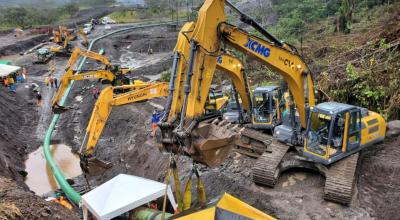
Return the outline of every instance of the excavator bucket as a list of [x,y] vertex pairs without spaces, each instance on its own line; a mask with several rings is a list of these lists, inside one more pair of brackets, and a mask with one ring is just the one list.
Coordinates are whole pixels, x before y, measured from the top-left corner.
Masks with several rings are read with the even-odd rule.
[[104,173],[105,171],[106,170],[112,167],[112,163],[108,162],[95,158],[97,157],[92,157],[90,158],[81,158],[80,164],[83,171],[84,172],[92,176],[100,175]]
[[52,110],[54,114],[61,114],[69,110],[71,108],[57,105],[53,105],[55,106],[52,106]]
[[214,167],[219,165],[223,162],[230,152],[230,150],[234,145],[237,138],[238,134],[235,130],[231,124],[225,121],[214,120],[213,122],[201,122],[197,128],[193,130],[193,137],[192,148],[189,153],[195,161],[205,164],[210,167]]

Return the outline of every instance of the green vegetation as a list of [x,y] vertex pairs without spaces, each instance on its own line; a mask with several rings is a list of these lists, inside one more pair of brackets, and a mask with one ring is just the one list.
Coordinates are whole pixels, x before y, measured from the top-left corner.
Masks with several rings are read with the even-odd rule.
[[32,0],[30,1],[15,1],[16,4],[20,3],[21,7],[12,7],[0,6],[0,30],[4,30],[18,27],[24,29],[36,26],[57,24],[72,18],[81,10],[87,8],[93,8],[93,6],[111,6],[116,0],[79,0],[65,1],[70,3],[61,5],[56,3],[61,1],[51,0]]
[[171,74],[171,70],[165,70],[167,71],[163,71],[161,74],[160,81],[163,82],[169,82],[170,80]]
[[[271,5],[263,5],[257,0],[257,7],[249,12],[257,21],[263,24],[270,22],[271,15],[265,11],[270,11],[276,14],[274,24],[266,27],[274,35],[280,39],[295,45],[303,56],[312,71],[316,89],[327,97],[318,97],[320,101],[327,99],[359,106],[381,113],[389,120],[400,118],[400,44],[398,9],[400,4],[383,0],[301,0],[297,1],[283,0],[273,0]],[[280,82],[279,75],[248,58],[245,57],[246,71],[253,84],[265,85],[269,82]]]
[[79,10],[79,5],[72,3],[55,8],[42,8],[30,7],[32,8],[24,7],[0,8],[0,19],[1,29],[6,29],[18,27],[24,29],[29,28],[34,26],[54,24],[54,23],[69,19],[75,15]]
[[139,16],[137,11],[135,10],[129,10],[127,9],[125,10],[114,12],[107,16],[119,23],[125,23],[136,22],[139,20]]
[[272,9],[262,5],[254,10],[252,14],[258,21],[265,22],[265,15],[269,15],[265,10],[270,10],[278,16],[278,22],[271,28],[269,28],[273,34],[279,38],[291,43],[298,42],[299,39],[312,28],[313,24],[330,17],[334,18],[330,28],[333,31],[338,31],[348,33],[351,31],[351,26],[353,19],[353,14],[359,12],[363,12],[374,7],[375,6],[385,4],[386,0],[361,0],[357,1],[353,0],[300,0],[296,1],[288,0],[272,0]]
[[398,19],[396,15],[399,4],[378,6],[367,10],[368,6],[363,10],[358,11],[352,15],[351,36],[345,33],[319,32],[332,25],[332,22],[317,22],[304,37],[308,40],[305,44],[308,48],[305,53],[307,59],[315,61],[310,64],[311,68],[314,72],[316,87],[324,93],[328,95],[331,100],[358,105],[378,112],[384,115],[388,120],[400,118],[400,46],[398,42],[400,38],[399,32]]

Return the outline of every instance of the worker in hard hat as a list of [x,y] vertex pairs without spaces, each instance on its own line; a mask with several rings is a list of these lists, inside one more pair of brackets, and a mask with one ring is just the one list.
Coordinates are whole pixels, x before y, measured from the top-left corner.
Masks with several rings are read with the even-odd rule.
[[72,210],[72,205],[67,201],[69,200],[64,199],[64,197],[60,194],[62,193],[58,192],[56,193],[56,197],[53,201],[60,204],[61,205],[71,210]]
[[154,109],[151,119],[151,123],[152,135],[154,137],[156,132],[157,126],[158,121],[159,123],[160,117],[160,113],[156,110],[158,109]]

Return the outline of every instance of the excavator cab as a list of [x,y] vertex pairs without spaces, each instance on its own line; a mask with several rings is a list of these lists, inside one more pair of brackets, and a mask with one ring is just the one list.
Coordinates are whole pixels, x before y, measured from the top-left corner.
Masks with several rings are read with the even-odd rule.
[[356,152],[367,146],[377,142],[383,140],[385,132],[385,121],[379,114],[354,106],[346,104],[333,102],[325,102],[318,105],[311,109],[309,114],[307,127],[304,139],[304,154],[315,161],[327,165],[339,160]]
[[265,87],[261,87],[254,89],[252,97],[253,101],[252,116],[252,127],[259,129],[273,129],[277,125],[281,123],[281,115],[283,111],[284,105],[284,101],[281,89],[277,86],[267,86]]

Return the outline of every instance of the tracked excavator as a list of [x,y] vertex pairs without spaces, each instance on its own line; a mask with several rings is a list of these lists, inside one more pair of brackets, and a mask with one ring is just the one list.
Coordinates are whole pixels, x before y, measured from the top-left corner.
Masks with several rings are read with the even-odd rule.
[[[171,81],[172,88],[169,94],[166,107],[167,117],[159,124],[158,141],[164,151],[190,155],[194,161],[205,164],[211,167],[221,164],[237,141],[243,137],[248,140],[246,144],[265,146],[252,171],[253,179],[255,183],[273,187],[282,171],[296,167],[302,167],[317,170],[326,176],[324,195],[325,199],[345,204],[350,204],[359,152],[362,148],[384,140],[386,129],[385,121],[381,115],[360,107],[334,102],[328,102],[315,105],[314,90],[311,72],[296,48],[278,40],[256,22],[226,0],[206,0],[200,9],[196,23],[186,24],[178,37],[177,45],[181,45],[182,50],[175,50]],[[290,105],[291,125],[279,125],[273,130],[277,140],[285,140],[287,144],[273,140],[271,136],[252,128],[238,129],[225,122],[211,119],[201,120],[202,112],[215,70],[219,54],[225,47],[232,47],[256,59],[282,76],[288,87],[293,101]],[[262,35],[261,39],[237,27],[226,22],[224,8],[225,4],[240,15],[240,20],[256,29]],[[245,111],[250,112],[250,99],[247,82],[241,75],[238,82],[232,81],[240,96]]]
[[64,37],[62,44],[63,45],[61,45],[50,47],[49,51],[55,55],[63,56],[67,56],[70,55],[71,51],[70,37]]
[[[129,78],[124,76],[131,71],[131,69],[123,68],[115,64],[111,64],[110,60],[107,57],[94,52],[90,51],[83,50],[79,48],[75,48],[68,62],[66,67],[66,71],[62,77],[58,90],[52,101],[52,109],[54,113],[59,114],[64,112],[69,109],[58,104],[72,80],[80,80],[97,79],[101,80],[105,84],[111,84],[115,86],[129,85],[131,82]],[[98,61],[104,65],[103,69],[89,70],[81,71],[80,74],[76,74],[76,71],[72,68],[76,62],[80,57],[86,57]],[[139,80],[136,80],[132,83],[136,84],[143,84],[143,82]]]

